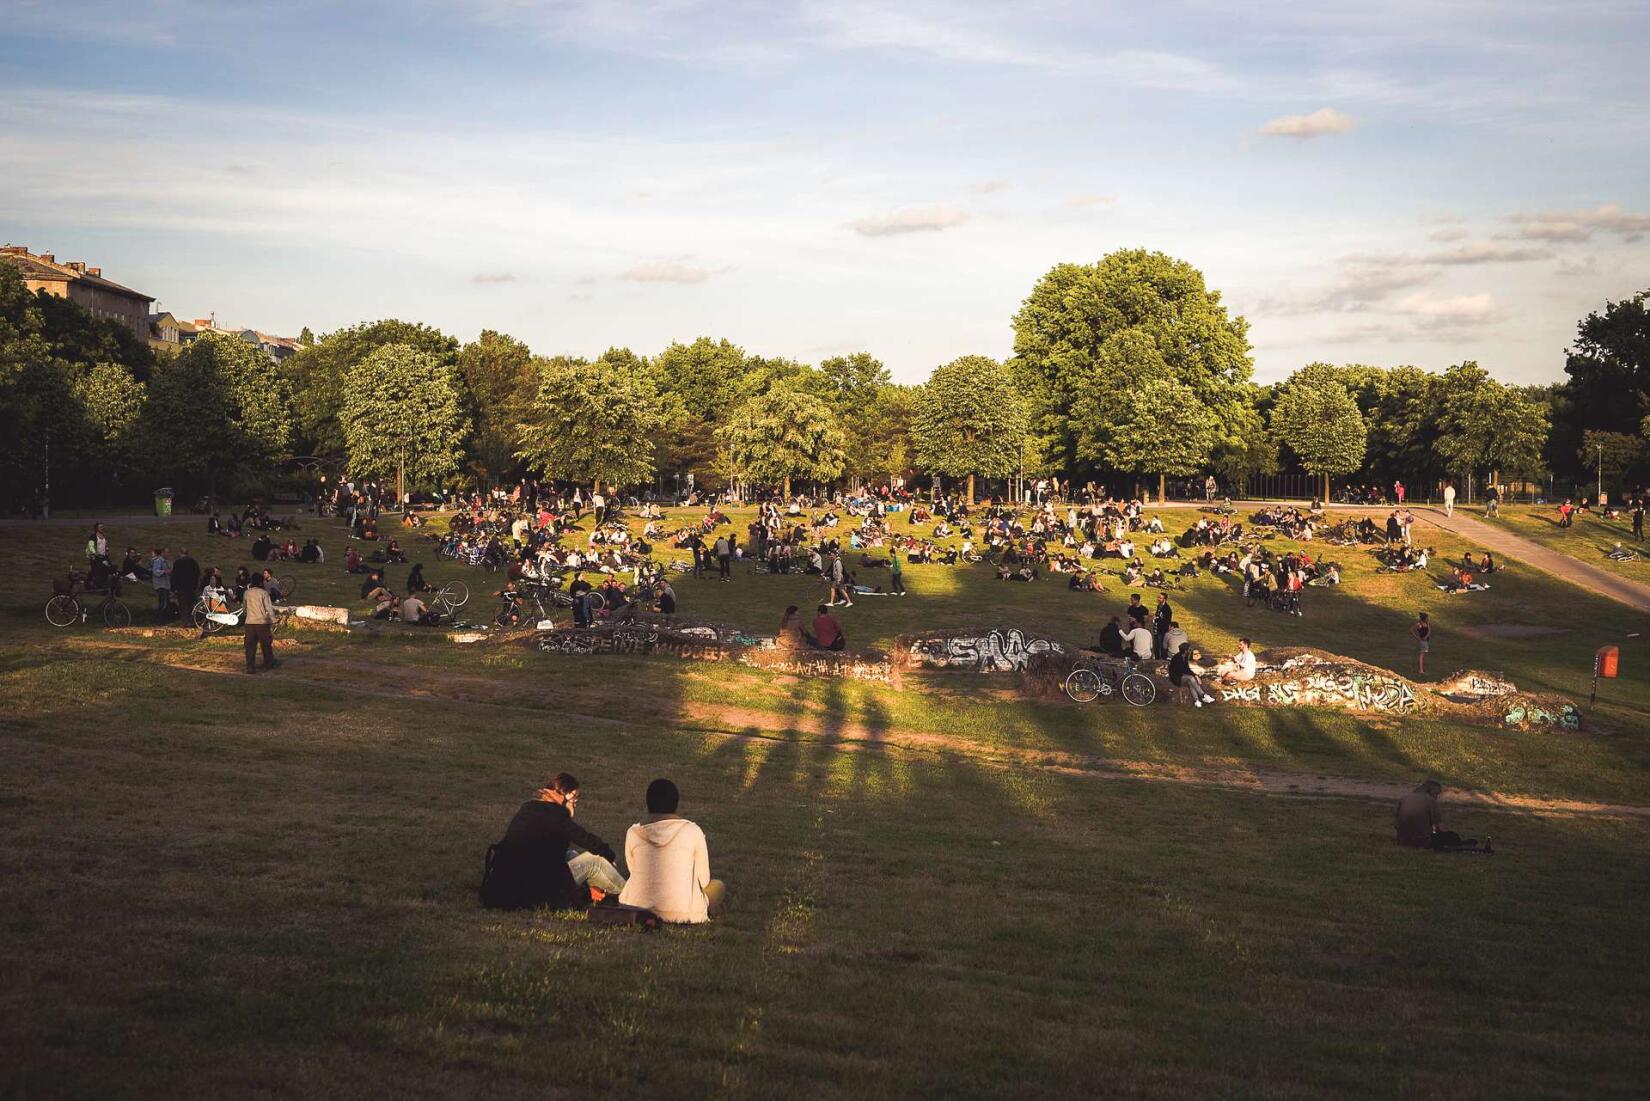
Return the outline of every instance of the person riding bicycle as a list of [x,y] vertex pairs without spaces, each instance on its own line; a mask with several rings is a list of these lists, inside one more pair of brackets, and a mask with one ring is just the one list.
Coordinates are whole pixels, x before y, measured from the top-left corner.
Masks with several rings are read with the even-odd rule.
[[501,599],[501,608],[497,620],[501,625],[518,626],[523,617],[522,608],[522,594],[518,591],[515,580],[507,580],[502,589],[492,594]]

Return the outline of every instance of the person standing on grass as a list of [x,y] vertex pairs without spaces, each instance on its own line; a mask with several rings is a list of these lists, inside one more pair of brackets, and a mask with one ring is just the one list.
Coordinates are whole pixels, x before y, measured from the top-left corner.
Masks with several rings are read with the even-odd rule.
[[729,542],[725,535],[719,535],[714,544],[714,552],[717,563],[719,581],[727,582],[731,580],[731,568],[732,554]]
[[1446,481],[1443,488],[1443,501],[1444,513],[1446,517],[1451,517],[1453,513],[1454,504],[1456,496],[1456,491],[1452,481]]
[[1632,531],[1636,541],[1643,542],[1644,522],[1646,509],[1644,501],[1641,497],[1635,501],[1631,514]]
[[1396,480],[1393,488],[1396,505],[1402,506],[1405,499],[1405,486],[1401,480]]
[[1418,671],[1421,676],[1426,676],[1425,663],[1430,647],[1431,628],[1428,614],[1423,612],[1418,614],[1417,620],[1410,629],[1410,633],[1417,642],[1418,646]]
[[171,565],[170,587],[177,597],[180,614],[187,614],[192,609],[200,588],[201,568],[197,560],[191,555],[187,548],[180,548],[180,555]]
[[157,623],[165,621],[169,616],[171,608],[171,567],[165,556],[165,547],[155,548],[150,567],[151,573],[151,582],[155,591],[157,604],[156,613]]
[[264,670],[274,669],[278,663],[273,655],[272,633],[275,614],[273,604],[263,586],[261,577],[254,576],[249,581],[243,597],[245,617],[244,652],[246,674],[256,674],[255,657],[261,648]]
[[899,552],[898,547],[894,547],[890,559],[891,579],[890,586],[890,591],[899,595],[905,595],[905,590],[903,579],[903,571],[902,556]]
[[1165,593],[1159,591],[1153,617],[1153,631],[1155,638],[1154,652],[1156,657],[1160,659],[1171,656],[1173,652],[1167,649],[1165,640],[1173,620],[1173,611]]

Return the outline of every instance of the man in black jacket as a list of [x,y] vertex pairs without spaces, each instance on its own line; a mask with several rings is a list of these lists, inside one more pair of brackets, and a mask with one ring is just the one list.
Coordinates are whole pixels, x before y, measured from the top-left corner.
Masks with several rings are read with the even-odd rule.
[[[626,881],[615,869],[616,854],[602,839],[585,830],[574,821],[579,789],[577,778],[563,772],[518,809],[501,840],[490,849],[480,898],[487,907],[511,909],[544,906],[556,909],[582,909],[590,904],[589,884],[616,896]],[[569,849],[584,850],[570,861]]]

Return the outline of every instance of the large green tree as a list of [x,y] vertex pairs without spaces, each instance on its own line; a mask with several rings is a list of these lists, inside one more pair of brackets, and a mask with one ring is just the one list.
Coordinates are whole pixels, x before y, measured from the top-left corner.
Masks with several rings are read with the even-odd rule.
[[656,436],[664,423],[663,402],[653,375],[642,361],[627,349],[611,349],[593,362],[566,358],[536,360],[541,380],[525,421],[517,428],[521,444],[517,455],[535,471],[549,478],[622,487],[648,481],[655,471]]
[[147,393],[145,384],[136,380],[125,365],[117,363],[98,363],[75,382],[75,394],[80,407],[87,439],[87,459],[97,467],[112,491],[117,490],[124,473],[129,472],[138,453],[138,430]]
[[976,476],[1004,477],[1019,471],[1027,428],[1027,413],[1015,377],[1002,363],[984,356],[968,355],[937,368],[918,392],[912,409],[911,428],[917,466],[950,478],[967,478],[967,501],[974,502]]
[[1218,292],[1208,288],[1201,272],[1192,265],[1159,252],[1135,249],[1112,252],[1093,265],[1059,264],[1040,279],[1016,315],[1014,366],[1025,382],[1034,407],[1034,432],[1050,441],[1052,465],[1072,472],[1089,455],[1103,454],[1104,448],[1083,445],[1083,428],[1073,411],[1080,396],[1100,401],[1099,390],[1127,388],[1145,349],[1152,349],[1148,360],[1166,365],[1169,379],[1187,388],[1221,425],[1227,423],[1244,400],[1243,387],[1252,371],[1246,321],[1228,315]]
[[1323,501],[1329,501],[1331,476],[1353,473],[1362,467],[1367,449],[1367,427],[1358,406],[1332,366],[1325,364],[1311,364],[1289,377],[1271,411],[1272,434],[1294,453],[1305,471],[1322,477]]
[[692,472],[702,478],[716,468],[720,451],[716,434],[747,395],[744,384],[748,358],[743,349],[726,340],[701,337],[688,344],[673,343],[652,360],[652,368],[666,402],[662,407],[667,419],[660,437],[659,460],[662,469],[678,473]]
[[458,471],[469,426],[461,395],[461,385],[457,371],[443,359],[409,344],[392,344],[376,348],[351,370],[344,381],[340,418],[352,474],[381,479],[396,475],[398,497],[403,497],[409,487],[433,486]]
[[1449,470],[1458,474],[1527,477],[1539,474],[1549,429],[1546,406],[1493,379],[1473,361],[1449,368],[1435,383],[1438,434],[1434,447]]
[[1076,458],[1122,472],[1158,475],[1159,500],[1164,500],[1166,475],[1190,475],[1208,464],[1221,424],[1192,388],[1181,381],[1150,335],[1137,329],[1121,331],[1101,348],[1095,362],[1098,370],[1080,380],[1071,413],[1076,426]]
[[233,490],[254,474],[262,475],[289,455],[294,421],[286,382],[277,372],[274,360],[236,335],[206,332],[169,360],[158,363],[150,384],[141,430],[150,467],[176,487],[213,493]]
[[342,457],[348,451],[339,415],[343,407],[345,378],[372,352],[387,345],[408,345],[456,368],[460,348],[457,340],[429,326],[386,318],[332,332],[283,361],[280,369],[293,394],[298,446],[306,453],[326,457]]
[[518,464],[516,454],[519,444],[516,431],[537,391],[539,374],[527,345],[511,336],[485,329],[476,340],[464,346],[459,354],[458,369],[469,395],[474,429],[471,445],[474,472],[489,482],[507,478]]
[[797,389],[777,387],[745,400],[720,431],[732,469],[755,483],[780,486],[782,495],[789,498],[793,478],[822,482],[834,481],[844,470],[844,436],[830,407],[821,399]]

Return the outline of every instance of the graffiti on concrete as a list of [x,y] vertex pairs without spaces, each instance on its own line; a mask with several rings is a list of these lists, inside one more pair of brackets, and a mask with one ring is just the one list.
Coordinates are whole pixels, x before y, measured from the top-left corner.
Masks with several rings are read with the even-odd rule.
[[1225,701],[1273,706],[1331,706],[1363,711],[1406,713],[1416,705],[1417,698],[1413,688],[1403,679],[1362,671],[1334,672],[1319,670],[1297,678],[1249,682],[1221,686],[1222,697]]
[[944,668],[971,669],[984,672],[1010,672],[1024,669],[1033,657],[1040,654],[1064,654],[1064,648],[1061,644],[1044,638],[1028,637],[1018,629],[994,629],[982,636],[921,638],[912,642],[910,649],[912,660],[920,665]]
[[1530,700],[1514,700],[1508,708],[1504,721],[1506,725],[1522,727],[1528,725],[1555,727],[1567,730],[1581,730],[1581,714],[1574,705],[1566,703],[1554,710],[1549,710]]
[[1517,686],[1500,674],[1473,670],[1456,673],[1439,684],[1435,690],[1440,694],[1457,702],[1473,702],[1509,696],[1517,692]]
[[835,677],[890,682],[893,668],[885,656],[875,652],[778,651],[771,638],[743,635],[729,629],[726,640],[717,640],[724,632],[713,626],[662,627],[653,622],[636,622],[592,628],[548,630],[538,635],[534,644],[543,653],[571,655],[601,655],[606,654],[668,656],[711,662],[733,661],[752,667],[810,677]]

